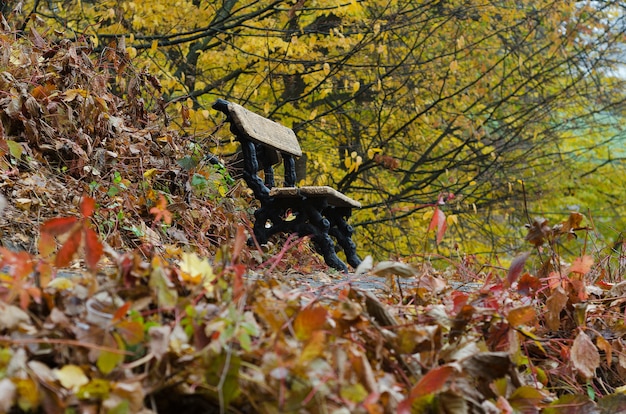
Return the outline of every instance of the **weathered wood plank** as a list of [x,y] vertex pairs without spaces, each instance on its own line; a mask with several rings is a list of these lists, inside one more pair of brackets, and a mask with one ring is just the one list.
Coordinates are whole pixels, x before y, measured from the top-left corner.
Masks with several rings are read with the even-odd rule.
[[270,192],[270,197],[285,198],[310,197],[324,197],[328,199],[329,205],[340,207],[360,208],[361,204],[357,201],[328,186],[306,186],[301,188],[293,187],[272,188]]
[[254,142],[269,146],[278,150],[298,157],[302,156],[302,151],[297,138],[293,130],[278,123],[248,110],[237,104],[229,102],[228,106],[230,114],[237,127],[243,132]]

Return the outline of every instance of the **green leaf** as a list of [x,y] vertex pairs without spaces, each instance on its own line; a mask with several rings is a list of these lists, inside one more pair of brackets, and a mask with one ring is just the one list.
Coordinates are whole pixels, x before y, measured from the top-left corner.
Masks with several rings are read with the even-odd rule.
[[241,359],[235,355],[224,352],[218,355],[211,354],[207,358],[207,370],[205,376],[207,383],[215,388],[222,384],[222,388],[211,392],[216,398],[221,394],[221,399],[227,408],[231,401],[238,396],[240,392],[239,383],[239,374],[241,363]]
[[11,140],[7,140],[6,142],[10,152],[11,156],[17,159],[20,159],[23,153],[23,148],[20,144],[16,142]]
[[[101,372],[106,375],[110,373],[120,364],[124,361],[125,356],[123,352],[101,351],[96,361],[96,365]],[[103,346],[119,349],[121,351],[125,350],[124,341],[114,332],[110,335],[105,335]]]
[[354,403],[359,403],[363,401],[369,394],[365,387],[359,383],[354,384],[342,387],[340,391],[340,396],[345,399]]

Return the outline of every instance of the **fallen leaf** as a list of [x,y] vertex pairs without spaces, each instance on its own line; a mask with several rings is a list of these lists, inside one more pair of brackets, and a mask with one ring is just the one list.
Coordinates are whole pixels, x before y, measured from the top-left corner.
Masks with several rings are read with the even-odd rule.
[[559,329],[561,321],[560,314],[564,308],[567,303],[568,299],[567,295],[561,287],[557,287],[546,301],[546,323],[549,329],[555,331]]
[[59,381],[64,388],[72,391],[77,392],[80,387],[88,383],[89,379],[80,367],[72,364],[64,365],[61,369],[55,369],[53,372],[55,376]]
[[398,407],[398,414],[411,414],[411,405],[414,400],[423,396],[441,391],[451,375],[456,372],[455,368],[449,365],[444,366],[440,366],[432,369],[419,380],[418,383],[413,386],[410,392],[409,397],[401,402]]
[[417,272],[413,267],[404,263],[395,261],[382,261],[375,266],[372,270],[371,273],[378,276],[384,277],[396,275],[401,277],[406,278],[414,277]]
[[589,379],[594,378],[596,369],[600,366],[600,356],[598,350],[589,337],[585,332],[580,331],[575,340],[570,353],[572,362],[575,368],[584,378]]
[[28,314],[18,307],[0,302],[0,331],[5,330],[12,330],[16,328],[21,324],[30,324],[30,318]]
[[151,326],[148,331],[148,335],[150,339],[149,346],[152,353],[159,362],[167,352],[169,348],[169,344],[171,329],[169,326]]
[[513,366],[508,352],[481,352],[470,357],[462,362],[463,369],[472,376],[474,377],[483,379],[488,382],[505,377]]
[[321,329],[325,325],[327,317],[327,313],[326,309],[318,305],[312,305],[314,306],[309,306],[302,310],[296,317],[293,325],[296,338],[303,341],[309,339],[314,331]]
[[533,323],[536,319],[536,312],[533,306],[524,306],[510,310],[506,318],[510,325],[514,327],[518,327],[522,325],[528,325]]
[[5,379],[0,380],[0,412],[4,413],[8,413],[15,403],[17,391],[17,388],[13,382],[7,378],[3,378]]

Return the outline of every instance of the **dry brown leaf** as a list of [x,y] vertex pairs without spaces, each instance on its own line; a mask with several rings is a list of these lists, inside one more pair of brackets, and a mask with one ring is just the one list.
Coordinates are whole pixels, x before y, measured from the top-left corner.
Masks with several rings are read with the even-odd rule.
[[169,344],[171,329],[168,325],[164,326],[154,326],[149,328],[148,333],[150,340],[150,344],[149,344],[151,352],[153,353],[156,359],[160,361],[167,352],[169,347]]
[[546,304],[546,323],[549,329],[555,331],[559,329],[561,321],[560,314],[566,305],[568,300],[568,296],[565,292],[562,287],[558,286],[553,292],[551,296],[547,299]]
[[584,378],[589,379],[594,378],[596,369],[600,366],[600,356],[598,350],[588,335],[584,332],[580,331],[575,340],[571,350],[571,359],[575,368]]

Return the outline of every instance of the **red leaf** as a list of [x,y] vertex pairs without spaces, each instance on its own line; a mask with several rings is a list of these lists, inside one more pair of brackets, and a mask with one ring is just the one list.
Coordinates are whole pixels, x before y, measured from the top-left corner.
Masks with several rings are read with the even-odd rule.
[[96,270],[97,263],[98,263],[103,253],[103,246],[94,230],[90,228],[85,228],[85,261],[88,268],[93,271]]
[[509,287],[518,279],[522,272],[525,264],[531,252],[524,252],[513,260],[507,274],[507,284]]
[[83,216],[83,217],[87,218],[91,217],[95,209],[95,201],[92,197],[84,196],[81,205],[81,212]]
[[421,378],[419,382],[412,388],[409,397],[398,405],[398,414],[411,414],[411,405],[415,399],[441,390],[449,378],[456,370],[451,366],[446,365],[434,368]]
[[60,249],[57,254],[55,260],[55,267],[66,267],[71,261],[74,255],[78,249],[80,245],[81,239],[81,232],[78,230],[73,232],[65,243]]
[[455,368],[451,366],[440,366],[431,370],[423,377],[420,380],[411,390],[410,397],[414,399],[426,395],[440,391],[443,387],[451,374],[455,373]]
[[61,217],[59,218],[54,218],[46,221],[41,227],[41,232],[43,232],[56,236],[66,233],[71,230],[78,221],[77,217]]
[[438,244],[441,242],[445,233],[447,226],[446,218],[444,213],[437,207],[435,210],[432,218],[428,228],[428,232],[436,228],[437,228],[437,234],[436,239]]

